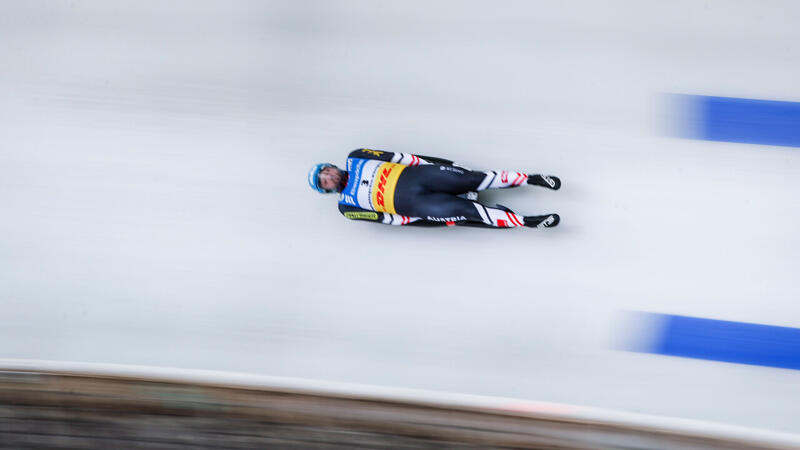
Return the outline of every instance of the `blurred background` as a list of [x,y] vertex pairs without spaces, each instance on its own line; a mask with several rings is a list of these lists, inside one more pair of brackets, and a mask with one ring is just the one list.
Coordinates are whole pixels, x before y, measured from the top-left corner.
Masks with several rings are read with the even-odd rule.
[[[503,1],[180,1],[75,1],[5,2],[0,11],[0,358],[198,369],[532,400],[710,422],[800,434],[800,303],[800,211],[800,138],[800,4],[791,1],[557,2]],[[361,147],[445,157],[473,168],[558,174],[565,186],[557,192],[526,188],[483,196],[529,215],[559,212],[563,222],[553,230],[407,229],[344,220],[334,197],[315,194],[306,184],[306,171],[318,161],[342,165],[349,151]],[[709,320],[675,331],[652,317],[693,317]],[[701,132],[719,121],[736,130],[752,130],[740,137]],[[688,349],[678,353],[653,343],[679,339]],[[761,342],[745,361],[728,355]],[[771,352],[784,356],[782,366],[760,357]],[[702,350],[705,341],[715,341],[720,352]],[[735,99],[770,100],[741,105]]]

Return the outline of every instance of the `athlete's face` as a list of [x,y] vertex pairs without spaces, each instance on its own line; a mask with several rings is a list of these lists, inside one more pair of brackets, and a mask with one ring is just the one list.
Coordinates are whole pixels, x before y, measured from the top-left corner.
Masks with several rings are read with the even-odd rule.
[[321,187],[326,190],[340,191],[340,187],[342,180],[339,170],[335,167],[324,167],[320,172],[318,176],[320,188]]

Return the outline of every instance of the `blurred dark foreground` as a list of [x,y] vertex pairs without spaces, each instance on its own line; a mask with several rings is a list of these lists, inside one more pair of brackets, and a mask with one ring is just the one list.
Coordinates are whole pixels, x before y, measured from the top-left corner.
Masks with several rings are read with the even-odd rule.
[[591,421],[550,417],[546,415],[351,396],[309,391],[192,383],[95,374],[0,371],[0,448],[106,449],[307,448],[335,449],[354,448],[631,448],[733,449],[756,448],[788,448],[664,430]]

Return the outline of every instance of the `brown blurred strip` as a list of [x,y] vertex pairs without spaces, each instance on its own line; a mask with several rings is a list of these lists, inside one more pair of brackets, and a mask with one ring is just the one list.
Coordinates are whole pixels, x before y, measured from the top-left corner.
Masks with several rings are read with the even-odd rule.
[[297,390],[182,383],[171,380],[89,374],[3,371],[0,375],[0,448],[50,448],[67,449],[148,448],[181,449],[223,448],[232,449],[270,448],[582,448],[664,448],[705,449],[790,448],[640,427],[630,427],[596,421],[574,420],[536,414],[341,395]]

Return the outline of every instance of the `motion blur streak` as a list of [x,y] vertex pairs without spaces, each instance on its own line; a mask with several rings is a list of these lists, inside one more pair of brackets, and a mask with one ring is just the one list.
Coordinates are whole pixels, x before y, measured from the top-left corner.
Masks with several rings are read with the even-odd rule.
[[706,140],[795,147],[800,147],[800,103],[782,101],[684,95],[676,97],[683,110],[680,114],[684,121],[680,131],[685,137]]
[[633,347],[640,345],[639,350],[659,354],[737,363],[792,369],[800,369],[800,329],[796,328],[783,327],[671,315],[653,314],[645,320],[656,321],[646,327],[651,336],[641,336],[637,343],[630,343]]
[[[800,1],[718,1],[420,1],[82,1],[0,2],[0,357],[204,369],[464,393],[628,411],[800,433],[800,385],[797,371],[612,350],[621,330],[617,311],[636,310],[800,328],[800,209],[800,153],[796,149],[672,138],[662,133],[663,93],[799,101]],[[336,210],[335,197],[316,194],[307,186],[307,169],[319,162],[343,163],[349,150],[361,147],[442,156],[476,169],[502,169],[560,175],[565,185],[558,193],[529,187],[489,194],[484,201],[527,212],[559,212],[562,223],[553,230],[407,229],[348,221]]]

